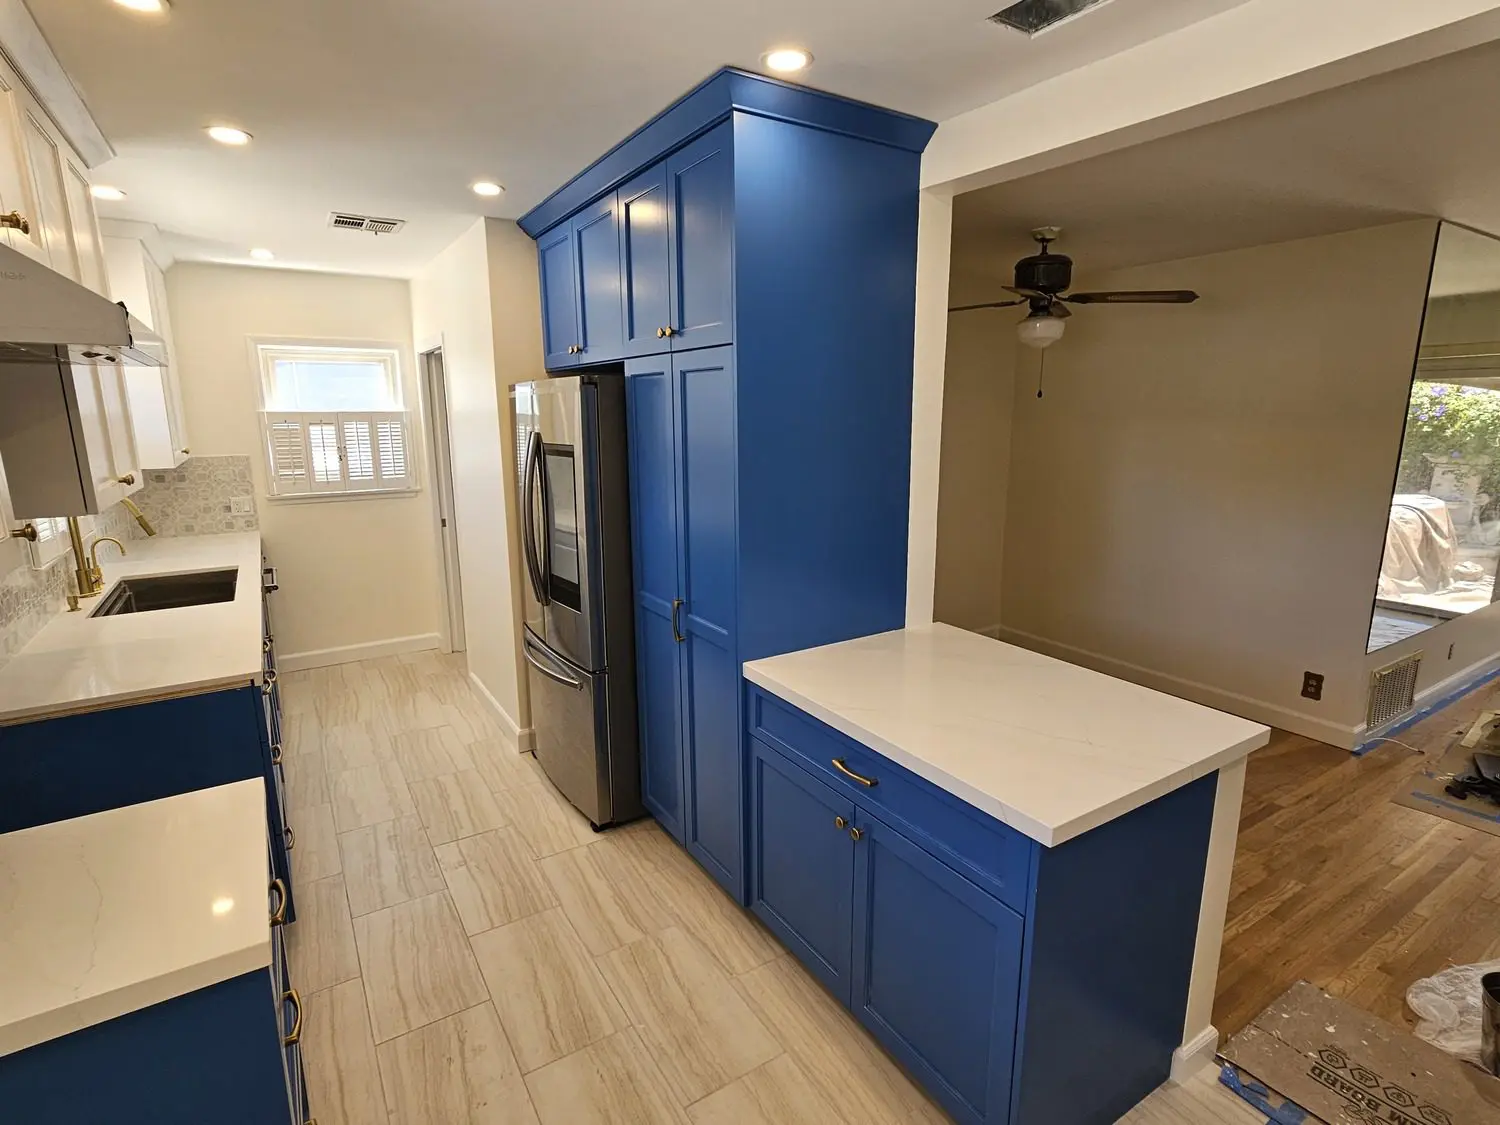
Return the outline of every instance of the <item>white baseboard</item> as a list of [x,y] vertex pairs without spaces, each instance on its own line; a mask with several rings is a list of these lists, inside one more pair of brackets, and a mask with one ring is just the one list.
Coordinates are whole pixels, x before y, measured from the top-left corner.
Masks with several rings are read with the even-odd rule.
[[1465,694],[1471,687],[1500,669],[1500,655],[1492,655],[1484,658],[1431,685],[1416,695],[1411,711],[1372,729],[1361,723],[1355,730],[1356,744],[1380,737],[1394,730],[1404,729],[1459,695]]
[[1171,1081],[1181,1083],[1213,1061],[1218,1047],[1220,1036],[1216,1028],[1209,1026],[1180,1047],[1174,1050],[1170,1076]]
[[440,648],[441,639],[437,633],[430,633],[389,639],[370,643],[293,653],[281,654],[277,662],[281,671],[286,672],[323,667]]
[[505,734],[517,743],[519,750],[526,751],[533,748],[534,738],[534,728],[520,728],[516,721],[497,700],[482,681],[471,671],[469,675],[470,682],[489,705],[500,721]]
[[997,639],[1049,655],[1248,719],[1346,749],[1353,749],[1358,741],[1359,728],[1317,719],[1285,707],[1202,683],[1164,673],[1128,662],[1001,625],[988,634]]

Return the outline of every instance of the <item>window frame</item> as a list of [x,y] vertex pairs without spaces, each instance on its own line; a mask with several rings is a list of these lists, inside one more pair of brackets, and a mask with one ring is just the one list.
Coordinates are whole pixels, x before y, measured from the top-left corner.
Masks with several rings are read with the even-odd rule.
[[[264,499],[279,504],[377,499],[416,495],[421,491],[419,410],[407,405],[411,397],[406,384],[407,347],[397,342],[322,338],[250,337],[248,341],[251,371],[256,387],[262,458],[265,471]],[[334,357],[354,361],[376,361],[386,365],[394,410],[330,411],[284,411],[268,406],[274,385],[274,360],[325,359]],[[307,476],[306,487],[287,487],[274,440],[276,426],[301,425],[303,469]],[[311,428],[315,426],[333,426],[341,470],[338,482],[315,480]],[[346,441],[356,440],[376,467],[369,483],[350,480]],[[400,425],[399,449],[387,460],[381,459],[380,427]],[[394,461],[405,470],[398,484],[381,484],[380,467]],[[350,427],[369,426],[363,438],[356,438]]]

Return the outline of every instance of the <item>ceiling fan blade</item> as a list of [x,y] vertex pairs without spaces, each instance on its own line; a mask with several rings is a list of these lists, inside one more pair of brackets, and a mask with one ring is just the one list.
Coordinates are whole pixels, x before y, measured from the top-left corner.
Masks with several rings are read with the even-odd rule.
[[1011,286],[1001,286],[1008,291],[1030,299],[1045,300],[1051,301],[1056,299],[1056,294],[1050,294],[1038,290],[1019,288]]
[[1008,301],[992,302],[952,307],[948,311],[953,312],[1012,307],[1028,303],[1025,299]]
[[1105,304],[1155,303],[1172,304],[1187,304],[1199,300],[1199,294],[1189,290],[1163,290],[1159,291],[1110,291],[1074,293],[1062,299],[1071,303],[1086,304],[1098,303]]
[[1066,319],[1073,315],[1070,309],[1064,304],[1057,300],[1053,300],[1048,310],[1048,315],[1057,319]]

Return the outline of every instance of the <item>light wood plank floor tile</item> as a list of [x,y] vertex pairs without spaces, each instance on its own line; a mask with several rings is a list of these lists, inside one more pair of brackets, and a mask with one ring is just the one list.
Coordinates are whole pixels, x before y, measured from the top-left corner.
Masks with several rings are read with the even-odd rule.
[[401,732],[443,725],[446,717],[441,705],[429,690],[420,690],[413,694],[396,697],[375,703],[376,713],[385,718],[387,728],[393,735]]
[[596,836],[587,819],[547,784],[531,784],[497,792],[495,796],[506,815],[525,839],[534,857],[540,858],[593,842]]
[[689,1125],[688,1119],[675,1102],[651,1056],[633,1029],[626,1029],[528,1075],[526,1080],[542,1125]]
[[947,1125],[948,1118],[920,1092],[847,1012],[787,955],[736,979],[736,986],[767,1027],[771,1027],[824,1097],[858,1122],[906,1125],[918,1122]]
[[410,782],[473,769],[474,761],[454,730],[448,725],[404,732],[392,737],[392,744],[404,774]]
[[738,975],[783,956],[784,950],[764,926],[723,891],[694,860],[660,833],[671,847],[653,882],[675,923],[690,933],[710,951],[730,975]]
[[472,944],[499,1015],[523,1071],[528,1073],[628,1026],[624,1012],[561,910],[550,910],[474,936]]
[[301,994],[304,1011],[303,1046],[309,1103],[321,1125],[371,1125],[384,1120],[385,1107],[380,1090],[380,1077],[362,983],[356,978],[324,991]]
[[487,1003],[453,1015],[381,1044],[377,1051],[392,1125],[537,1125],[537,1117],[519,1069],[493,1006]]
[[555,891],[571,923],[590,952],[597,956],[644,937],[671,924],[673,919],[650,880],[642,878],[618,851],[601,843],[564,851],[540,860],[538,865]]
[[1266,1115],[1258,1112],[1218,1082],[1218,1067],[1211,1065],[1202,1069],[1180,1084],[1166,1083],[1118,1121],[1118,1125],[1266,1125]]
[[515,830],[507,828],[479,834],[437,847],[437,859],[466,930],[470,936],[558,906],[558,899]]
[[417,781],[411,783],[411,794],[432,842],[440,844],[509,825],[508,818],[478,773],[472,769]]
[[381,722],[372,721],[327,727],[323,732],[323,747],[329,776],[354,769],[377,766],[381,761],[394,761],[395,755],[390,736]]
[[360,964],[355,944],[343,877],[333,877],[299,885],[295,889],[296,922],[287,928],[286,941],[293,981],[303,993],[312,993],[360,976]]
[[339,874],[342,869],[340,849],[331,804],[322,804],[304,808],[289,817],[294,835],[294,846],[289,854],[294,885],[300,887],[313,881]]
[[475,696],[471,694],[443,701],[443,711],[447,725],[454,729],[465,744],[490,740],[501,740],[506,737],[499,722],[490,709]]
[[[294,757],[309,751],[315,751],[323,748],[324,736],[323,728],[311,706],[299,711],[290,710],[284,703],[282,725],[282,742],[284,753]],[[283,690],[283,700],[287,700],[287,692]]]
[[336,825],[341,833],[414,813],[415,807],[405,778],[398,764],[392,760],[333,774],[330,783]]
[[458,917],[446,892],[395,905],[353,920],[376,1041],[381,1042],[485,1001],[485,986]]
[[781,1054],[782,1047],[752,1012],[713,957],[681,929],[670,928],[653,937],[626,945],[598,959],[602,971],[681,1104],[695,1102]]
[[357,916],[445,890],[445,884],[434,853],[420,818],[411,815],[354,830],[339,836],[351,912]]
[[539,779],[534,767],[534,757],[520,753],[512,742],[500,736],[495,736],[468,743],[467,747],[475,768],[493,792],[499,792],[537,783]]
[[694,1125],[860,1125],[838,1111],[811,1082],[792,1055],[782,1054],[727,1086],[688,1107],[687,1112]]
[[286,807],[288,812],[319,805],[328,805],[330,801],[324,755],[321,750],[307,750],[294,755],[283,754],[283,768],[285,775]]

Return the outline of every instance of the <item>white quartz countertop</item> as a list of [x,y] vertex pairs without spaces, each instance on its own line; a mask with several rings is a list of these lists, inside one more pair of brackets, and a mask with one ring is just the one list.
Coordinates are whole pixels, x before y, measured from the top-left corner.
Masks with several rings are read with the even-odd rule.
[[1061,844],[1237,760],[1270,741],[1268,727],[952,626],[933,624],[746,663],[743,670],[750,681],[1046,846]]
[[254,779],[0,835],[0,1057],[270,965],[271,955],[264,783]]
[[[130,541],[124,558],[108,543],[98,552],[107,587],[101,597],[84,600],[80,613],[61,612],[0,669],[0,725],[172,695],[257,682],[262,676],[261,540],[258,532]],[[97,618],[89,617],[119,578],[225,569],[239,568],[236,598],[231,602]]]

